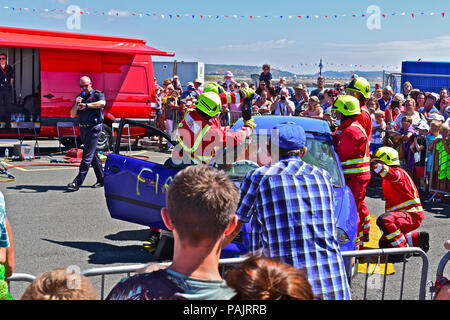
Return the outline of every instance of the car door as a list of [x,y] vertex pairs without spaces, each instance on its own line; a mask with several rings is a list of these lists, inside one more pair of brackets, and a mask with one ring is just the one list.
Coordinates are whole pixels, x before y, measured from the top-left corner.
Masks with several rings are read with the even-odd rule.
[[153,227],[165,229],[160,213],[161,208],[165,206],[165,195],[170,182],[178,171],[174,169],[166,168],[163,163],[145,159],[135,156],[120,154],[120,147],[121,133],[126,125],[142,127],[146,129],[148,136],[154,135],[163,137],[170,140],[167,134],[151,126],[126,119],[122,119],[120,123],[115,145],[114,152],[108,155],[104,168],[105,176],[104,180],[105,182],[104,191],[108,209],[112,218]]

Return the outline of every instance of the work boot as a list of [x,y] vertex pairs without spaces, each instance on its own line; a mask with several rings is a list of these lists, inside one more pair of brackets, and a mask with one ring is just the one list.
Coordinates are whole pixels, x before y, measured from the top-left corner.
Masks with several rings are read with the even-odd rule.
[[157,232],[150,230],[150,234],[147,241],[143,243],[143,247],[147,252],[151,253],[155,252],[159,242],[160,238],[160,232]]
[[429,233],[427,232],[419,232],[418,237],[418,245],[424,252],[428,252],[429,248]]
[[405,254],[394,254],[387,256],[387,260],[386,262],[394,263],[403,262],[407,262],[408,260],[412,255],[411,253],[407,253]]
[[364,242],[369,242],[369,233],[364,233],[362,240]]
[[67,187],[68,190],[73,191],[77,191],[79,190],[79,186],[73,182],[71,183],[69,183]]

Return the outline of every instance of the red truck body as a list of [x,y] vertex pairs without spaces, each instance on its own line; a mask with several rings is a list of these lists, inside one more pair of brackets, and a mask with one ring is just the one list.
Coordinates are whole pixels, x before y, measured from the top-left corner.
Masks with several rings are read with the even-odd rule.
[[[31,119],[35,124],[40,137],[57,137],[57,122],[74,121],[70,117],[70,109],[76,96],[80,93],[79,80],[81,76],[88,76],[92,79],[93,88],[104,92],[106,100],[104,111],[106,129],[112,130],[112,123],[123,117],[138,120],[147,120],[154,118],[155,94],[152,55],[163,56],[174,56],[174,53],[157,50],[146,45],[144,40],[138,39],[60,32],[4,27],[0,27],[0,52],[8,53],[8,64],[13,65],[15,72],[15,81],[13,91],[13,112],[17,121],[22,121],[30,112],[23,108],[25,91],[36,97],[34,105],[28,109],[35,109],[35,119]],[[14,137],[18,134],[12,121],[12,129],[0,128],[0,137]],[[26,64],[28,60],[34,61],[32,65]],[[26,81],[32,77],[32,83]]]

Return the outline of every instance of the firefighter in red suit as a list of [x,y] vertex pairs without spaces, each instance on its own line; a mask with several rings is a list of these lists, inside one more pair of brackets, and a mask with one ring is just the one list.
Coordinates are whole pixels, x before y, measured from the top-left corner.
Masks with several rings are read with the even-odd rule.
[[369,241],[370,221],[370,215],[365,201],[366,189],[371,179],[370,166],[369,141],[365,128],[355,119],[361,112],[359,102],[355,97],[348,95],[344,96],[339,96],[331,109],[336,113],[336,118],[341,120],[341,123],[333,137],[334,146],[340,160],[345,178],[346,184],[350,189],[354,197],[358,213],[357,231],[355,249],[358,250],[362,249],[363,243]]
[[360,104],[361,113],[356,116],[356,120],[362,125],[365,130],[368,137],[370,143],[372,136],[372,121],[370,113],[366,105],[366,101],[371,97],[371,91],[370,84],[365,78],[361,77],[356,77],[345,87],[348,93],[358,99]]
[[177,130],[177,140],[178,144],[174,149],[172,156],[173,164],[210,164],[214,159],[217,150],[227,147],[233,147],[242,143],[246,143],[253,130],[256,125],[251,117],[251,111],[246,117],[243,112],[244,124],[240,131],[233,132],[222,129],[218,116],[221,110],[222,103],[241,103],[241,96],[250,99],[254,92],[250,89],[246,90],[241,90],[241,94],[227,93],[217,93],[208,91],[203,93],[199,98],[195,105],[195,109],[191,109],[186,113],[184,118],[180,123]]
[[[388,147],[380,147],[372,157],[373,162],[371,166],[373,171],[382,178],[383,195],[386,201],[385,206],[386,212],[377,218],[377,224],[383,233],[379,241],[379,248],[419,247],[426,253],[429,249],[429,234],[426,232],[415,232],[414,230],[418,229],[424,218],[424,213],[416,186],[406,171],[399,167],[400,163],[398,153],[395,149]],[[396,256],[394,260],[403,256]],[[391,258],[389,260],[393,262]]]
[[[177,129],[177,140],[178,144],[173,149],[172,156],[165,164],[165,166],[182,169],[185,165],[198,164],[212,164],[215,159],[216,151],[224,148],[234,147],[242,143],[246,144],[256,125],[251,117],[251,102],[254,91],[246,88],[241,90],[237,93],[229,92],[223,92],[220,86],[215,83],[211,83],[205,87],[204,93],[200,95],[194,107],[188,109]],[[239,103],[243,102],[243,116],[244,124],[241,130],[234,132],[227,131],[222,128],[218,117],[223,103]],[[150,233],[148,239],[143,245],[144,249],[150,252],[154,252],[159,244],[161,229],[150,228]]]

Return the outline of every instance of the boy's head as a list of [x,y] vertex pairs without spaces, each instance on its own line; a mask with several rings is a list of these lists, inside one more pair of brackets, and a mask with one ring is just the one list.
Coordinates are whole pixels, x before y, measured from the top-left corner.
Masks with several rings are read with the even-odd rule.
[[76,273],[66,268],[59,268],[41,274],[27,287],[20,300],[99,300],[99,296],[92,285],[91,281],[86,277]]
[[440,128],[440,134],[441,134],[443,138],[448,136],[450,132],[450,124],[446,123],[443,123]]
[[401,124],[403,129],[407,129],[411,126],[412,122],[412,118],[409,116],[404,116],[402,119]]
[[178,235],[181,241],[185,241],[196,247],[200,241],[207,239],[216,241],[221,237],[229,225],[234,219],[239,200],[240,194],[238,189],[225,173],[206,165],[197,165],[193,166],[189,166],[178,173],[170,184],[166,197],[167,209],[167,213],[171,221],[174,230]]
[[431,120],[430,123],[430,131],[433,132],[439,132],[440,128],[442,124],[442,122],[438,120]]
[[374,114],[375,114],[375,118],[377,123],[381,123],[385,119],[385,115],[383,111],[379,110],[376,110]]
[[270,72],[270,68],[271,69],[269,64],[263,64],[262,69],[265,74],[268,74]]
[[427,135],[430,129],[430,128],[426,121],[421,121],[417,127],[417,129],[420,135]]

